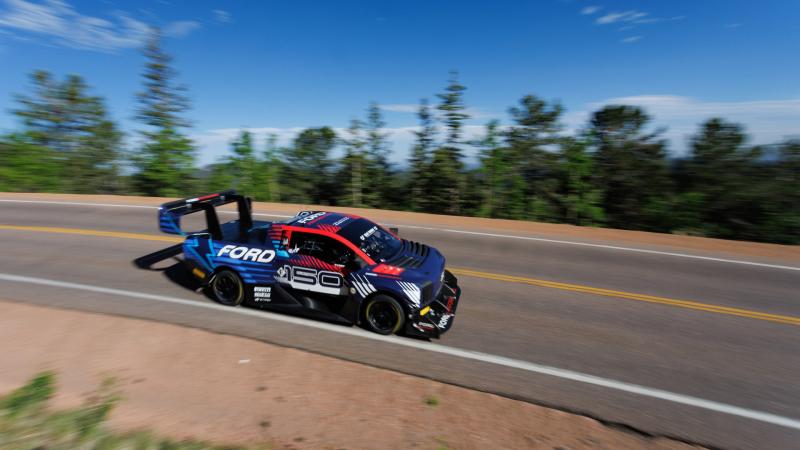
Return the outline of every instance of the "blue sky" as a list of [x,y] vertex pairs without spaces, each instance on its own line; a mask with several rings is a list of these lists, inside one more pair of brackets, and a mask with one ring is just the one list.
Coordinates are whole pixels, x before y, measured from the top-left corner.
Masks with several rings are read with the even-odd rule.
[[96,93],[105,96],[113,116],[133,136],[134,93],[139,89],[142,58],[138,49],[149,25],[159,25],[167,34],[166,45],[193,100],[191,135],[199,146],[200,161],[207,164],[226,152],[227,144],[241,126],[251,128],[262,140],[267,132],[276,132],[286,143],[299,128],[322,125],[343,128],[373,100],[384,106],[397,162],[405,158],[416,121],[412,110],[421,97],[432,97],[443,88],[450,69],[459,69],[472,115],[467,132],[477,136],[488,119],[496,118],[508,124],[506,109],[527,93],[561,101],[568,111],[563,119],[568,130],[581,127],[592,110],[607,102],[638,104],[655,117],[654,125],[666,128],[672,154],[684,153],[688,138],[702,120],[717,114],[746,125],[756,143],[769,143],[800,132],[800,1],[674,1],[548,0],[532,1],[294,1],[86,1],[0,0],[0,130],[9,131],[17,125],[9,110],[14,107],[13,95],[27,90],[27,74],[40,68],[62,76],[72,72],[83,75]]

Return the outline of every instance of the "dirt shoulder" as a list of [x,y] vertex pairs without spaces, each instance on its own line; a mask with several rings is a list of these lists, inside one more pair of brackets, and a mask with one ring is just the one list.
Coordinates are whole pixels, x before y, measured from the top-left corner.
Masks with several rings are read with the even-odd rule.
[[[727,240],[646,232],[574,226],[570,225],[428,214],[396,211],[353,208],[323,207],[310,205],[258,202],[253,205],[255,211],[292,215],[305,209],[325,209],[362,215],[384,223],[418,225],[462,230],[511,234],[634,246],[646,248],[656,247],[662,250],[689,251],[707,254],[753,257],[793,263],[800,262],[800,246],[794,246]],[[156,206],[170,199],[161,198],[123,196],[23,193],[0,193],[0,198],[26,200],[89,202]]]
[[224,444],[250,445],[267,444],[275,448],[310,449],[385,449],[404,448],[439,449],[532,448],[635,448],[668,449],[695,448],[666,438],[648,438],[608,427],[591,419],[514,400],[358,364],[245,339],[158,323],[0,301],[0,395],[23,385],[28,378],[44,370],[55,370],[59,376],[59,393],[54,402],[57,407],[76,407],[106,378],[115,377],[125,399],[111,415],[111,425],[121,430],[150,429],[159,434],[176,438],[194,438]]

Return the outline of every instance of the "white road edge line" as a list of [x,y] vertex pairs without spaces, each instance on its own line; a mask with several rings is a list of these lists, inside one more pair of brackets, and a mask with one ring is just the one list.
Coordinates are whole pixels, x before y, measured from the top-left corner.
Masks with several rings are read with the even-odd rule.
[[793,429],[800,430],[800,420],[774,414],[634,384],[558,368],[490,354],[390,336],[382,336],[359,329],[346,327],[289,316],[242,308],[232,308],[216,304],[159,295],[62,281],[0,273],[0,280],[78,290],[149,300],[220,311],[256,317],[344,334],[405,347],[518,369],[534,373],[602,387],[740,417]]
[[661,251],[645,249],[624,247],[602,244],[597,244],[582,242],[522,236],[470,231],[464,230],[406,225],[398,225],[407,228],[441,231],[462,234],[502,238],[508,238],[571,245],[591,247],[623,251],[644,253],[704,260],[728,263],[748,265],[780,269],[800,271],[800,267],[788,266],[729,259]]
[[[401,224],[385,224],[389,226],[396,226],[415,229],[500,238],[515,239],[596,248],[668,256],[734,264],[747,265],[775,269],[800,271],[800,267],[763,263],[751,261],[729,259],[663,251],[591,243],[525,236],[481,232],[444,228],[440,228]],[[157,206],[134,205],[82,202],[74,202],[27,200],[0,199],[0,202],[19,203],[49,204],[85,206],[120,207],[134,208],[157,209]],[[294,216],[263,213],[254,213],[253,216],[288,218]],[[236,211],[220,211],[227,214],[236,214]]]

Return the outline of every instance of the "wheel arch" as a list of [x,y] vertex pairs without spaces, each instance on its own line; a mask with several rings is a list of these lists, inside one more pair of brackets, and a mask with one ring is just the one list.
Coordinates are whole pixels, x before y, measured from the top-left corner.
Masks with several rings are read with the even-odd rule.
[[233,266],[223,264],[215,266],[207,278],[204,288],[208,296],[209,294],[213,300],[217,301],[212,292],[210,294],[209,291],[212,287],[213,282],[218,273],[226,270],[235,274],[241,283],[243,291],[242,305],[243,304],[250,301],[251,284],[247,283],[241,273]]
[[404,314],[407,316],[411,313],[411,309],[408,300],[404,297],[396,292],[385,289],[378,289],[374,292],[370,293],[367,297],[362,299],[359,306],[359,321],[362,321],[367,305],[371,299],[379,295],[385,295],[390,297],[397,301],[403,309]]

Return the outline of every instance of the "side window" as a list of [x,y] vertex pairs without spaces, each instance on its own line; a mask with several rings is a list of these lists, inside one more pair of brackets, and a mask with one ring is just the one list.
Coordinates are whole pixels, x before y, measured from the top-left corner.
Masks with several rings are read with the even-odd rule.
[[311,233],[293,232],[291,240],[288,247],[290,252],[314,257],[331,264],[342,266],[350,266],[355,262],[360,265],[356,260],[361,259],[354,255],[353,251],[337,240],[324,236]]

